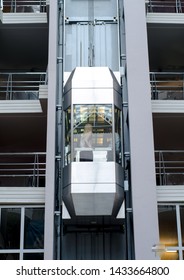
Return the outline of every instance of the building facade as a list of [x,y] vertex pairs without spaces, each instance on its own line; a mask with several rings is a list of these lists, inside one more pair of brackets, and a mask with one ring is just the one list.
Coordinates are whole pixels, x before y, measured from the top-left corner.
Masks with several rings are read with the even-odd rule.
[[0,19],[0,177],[0,259],[62,259],[66,260],[83,259],[121,259],[125,260],[162,259],[184,260],[184,194],[183,93],[183,77],[184,73],[183,56],[184,1],[180,0],[155,1],[147,0],[77,0],[11,1],[1,0]]

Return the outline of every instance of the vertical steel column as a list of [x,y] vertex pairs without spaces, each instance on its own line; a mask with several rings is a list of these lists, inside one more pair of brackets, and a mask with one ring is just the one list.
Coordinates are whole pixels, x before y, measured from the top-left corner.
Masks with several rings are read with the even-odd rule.
[[89,19],[88,28],[88,66],[91,67],[95,66],[94,63],[94,31],[94,0],[90,0],[89,2],[88,0],[88,21]]
[[63,96],[64,71],[63,66],[64,42],[64,0],[58,0],[58,28],[57,33],[58,31],[57,54],[57,79],[56,102],[56,135],[55,158],[55,251],[55,256],[57,260],[62,259],[62,180],[63,158],[63,132],[62,134],[63,128],[63,108],[62,104]]
[[125,171],[124,178],[126,186],[125,187],[125,219],[126,227],[125,225],[126,233],[126,238],[127,244],[126,242],[127,248],[126,247],[127,254],[127,259],[129,260],[134,259],[134,240],[133,236],[132,209],[131,189],[130,172],[130,154],[129,135],[129,131],[127,122],[128,112],[128,94],[127,90],[126,71],[126,57],[125,34],[124,12],[123,8],[124,2],[123,0],[118,0],[119,16],[119,27],[120,59],[120,63],[121,83],[122,95],[122,99],[123,107],[122,105],[123,117],[123,134],[124,156],[124,163]]

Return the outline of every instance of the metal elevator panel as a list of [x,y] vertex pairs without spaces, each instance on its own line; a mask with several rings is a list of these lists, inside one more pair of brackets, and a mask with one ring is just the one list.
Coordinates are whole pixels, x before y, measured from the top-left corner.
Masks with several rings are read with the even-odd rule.
[[[63,235],[63,259],[68,260],[76,259],[77,260],[121,260],[126,259],[126,241],[125,234],[117,232],[77,232],[69,232]],[[70,250],[67,249],[70,248]]]
[[65,13],[66,17],[76,17],[74,18],[81,17],[85,17],[92,18],[94,15],[96,18],[105,17],[111,17],[109,16],[115,17],[117,13],[117,0],[67,0],[65,6],[66,4]]
[[[118,58],[118,33],[117,24],[113,24],[102,22],[102,23],[94,25],[90,27],[90,23],[82,23],[72,24],[66,25],[66,37],[65,42],[66,46],[65,59],[65,71],[70,72],[76,67],[93,67],[91,66],[102,67],[107,66],[114,71],[118,71],[119,67]],[[90,34],[91,28],[93,29],[93,35]]]
[[115,71],[119,71],[119,50],[118,20],[118,15],[116,1],[108,0],[102,0],[96,1],[92,0],[88,1],[71,0],[67,2],[65,16],[66,23],[65,28],[65,72],[71,72],[76,67],[101,67],[106,66]]

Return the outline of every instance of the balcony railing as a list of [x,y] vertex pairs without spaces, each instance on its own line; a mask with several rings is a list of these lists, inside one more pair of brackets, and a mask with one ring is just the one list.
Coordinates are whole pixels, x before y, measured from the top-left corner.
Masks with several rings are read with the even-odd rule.
[[150,77],[151,91],[152,99],[161,100],[183,100],[184,98],[184,73],[180,73],[162,72],[152,72],[150,73]]
[[37,72],[35,73],[31,72],[27,72],[25,73],[0,73],[0,100],[9,100],[38,99],[39,97],[39,86],[45,84],[46,84],[46,73],[44,72],[39,73]]
[[155,157],[156,177],[157,185],[184,185],[184,151],[182,150],[165,150],[161,151],[155,151]]
[[184,11],[184,0],[148,0],[147,6],[147,10],[148,12],[163,13],[183,13]]
[[25,0],[2,0],[1,2],[3,12],[8,13],[41,13],[46,12],[46,6],[47,0],[31,0],[33,1]]
[[45,185],[46,162],[46,153],[0,153],[0,187],[5,187],[9,186],[18,187],[44,187]]

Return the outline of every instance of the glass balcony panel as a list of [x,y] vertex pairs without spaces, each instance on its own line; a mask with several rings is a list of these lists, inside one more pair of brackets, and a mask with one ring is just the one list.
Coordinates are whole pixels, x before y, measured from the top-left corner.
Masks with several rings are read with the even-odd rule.
[[39,88],[42,84],[43,85],[47,84],[47,76],[45,72],[36,72],[14,73],[7,73],[1,72],[0,75],[0,100],[30,100],[39,99]]
[[161,13],[182,13],[183,11],[183,7],[184,5],[183,0],[149,0],[148,7],[148,12]]
[[25,0],[2,0],[2,5],[4,14],[5,13],[35,13],[46,12],[46,0]]
[[184,74],[182,73],[178,73],[162,72],[164,73],[158,72],[151,72],[150,74],[151,94],[152,99],[157,100],[183,100],[184,98],[184,79],[183,81]]
[[0,153],[0,186],[7,187],[11,186],[26,187],[26,186],[33,187],[44,187],[45,185],[46,162],[46,154],[44,153]]
[[170,150],[164,150],[162,151],[155,151],[155,157],[156,175],[156,179],[157,185],[184,185],[184,151]]

